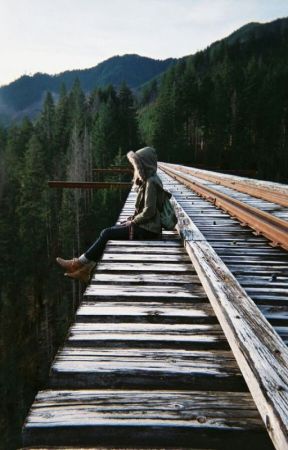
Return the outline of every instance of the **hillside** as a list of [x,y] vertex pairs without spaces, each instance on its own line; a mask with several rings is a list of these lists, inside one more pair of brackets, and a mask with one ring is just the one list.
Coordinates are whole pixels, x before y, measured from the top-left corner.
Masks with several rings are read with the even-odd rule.
[[43,100],[47,91],[52,92],[54,97],[57,98],[62,83],[65,83],[67,90],[71,88],[76,78],[79,78],[82,87],[85,93],[88,93],[97,87],[102,87],[111,84],[116,87],[120,85],[124,80],[130,88],[136,88],[167,69],[172,64],[177,60],[174,59],[158,60],[131,54],[133,55],[115,56],[89,69],[68,71],[55,75],[50,75],[42,73],[38,73],[32,76],[25,75],[6,86],[0,87],[0,121],[8,123],[12,120],[20,120],[25,114],[30,117],[34,117],[41,111]]
[[265,24],[250,23],[241,28],[226,38],[213,44],[206,49],[193,55],[180,60],[165,72],[157,88],[157,96],[151,87],[151,96],[147,87],[142,98],[139,114],[142,139],[149,144],[155,146],[163,160],[181,163],[206,165],[221,169],[249,169],[258,170],[259,177],[288,182],[288,70],[287,62],[288,46],[288,17]]

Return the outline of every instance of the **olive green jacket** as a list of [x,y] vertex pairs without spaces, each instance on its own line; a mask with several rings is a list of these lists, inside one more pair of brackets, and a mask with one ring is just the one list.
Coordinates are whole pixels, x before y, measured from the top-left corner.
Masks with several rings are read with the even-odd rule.
[[135,205],[135,211],[132,222],[133,223],[140,227],[157,234],[160,234],[162,230],[160,216],[160,210],[162,207],[164,199],[163,192],[162,183],[160,179],[156,173],[151,176],[140,186],[136,200]]
[[164,194],[162,182],[157,174],[157,154],[154,148],[150,147],[144,147],[134,152],[130,151],[127,156],[134,168],[134,181],[136,179],[141,183],[138,189],[138,193],[135,205],[135,212],[132,218],[132,223],[144,229],[159,235],[162,230],[160,216],[160,211],[162,208],[164,200]]

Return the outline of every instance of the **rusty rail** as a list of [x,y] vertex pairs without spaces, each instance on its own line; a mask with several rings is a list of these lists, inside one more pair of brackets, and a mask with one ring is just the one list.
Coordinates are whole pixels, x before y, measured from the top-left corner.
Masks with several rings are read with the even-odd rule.
[[120,168],[114,167],[116,168],[106,168],[108,169],[100,168],[96,168],[91,170],[95,173],[105,173],[109,174],[125,173],[133,174],[133,169],[127,168]]
[[132,184],[133,183],[125,182],[79,182],[59,181],[48,181],[48,186],[51,188],[65,188],[88,189],[113,189],[111,188],[118,189],[127,189],[131,188]]
[[206,171],[199,170],[187,167],[170,164],[169,166],[177,170],[194,176],[198,178],[213,182],[226,187],[231,188],[237,191],[248,194],[252,196],[278,204],[287,207],[288,205],[288,194],[280,192],[274,191],[270,189],[263,186],[257,186],[253,180],[248,185],[248,182],[239,180],[238,178],[230,179],[224,174],[220,174],[210,173]]
[[159,163],[159,167],[173,178],[185,185],[198,194],[222,209],[226,212],[239,220],[244,224],[255,230],[257,234],[261,234],[271,241],[273,246],[280,246],[286,250],[288,250],[288,222],[263,211],[232,198],[209,187],[205,186],[198,182],[189,180],[185,174],[179,174],[179,172],[164,163]]

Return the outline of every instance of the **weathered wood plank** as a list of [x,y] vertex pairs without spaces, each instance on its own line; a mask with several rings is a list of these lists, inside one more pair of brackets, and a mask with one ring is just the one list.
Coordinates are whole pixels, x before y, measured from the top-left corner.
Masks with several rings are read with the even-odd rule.
[[[185,246],[201,280],[238,363],[273,442],[277,449],[288,449],[288,350],[283,342],[253,302],[203,236],[203,240],[193,241],[186,241]],[[183,219],[184,215],[191,231],[196,230],[199,239],[200,231],[174,199],[177,212],[182,211],[179,226],[183,235],[188,233],[184,230]]]
[[[260,450],[272,448],[251,398],[246,392],[247,388],[202,287],[176,233],[164,231],[163,240],[149,241],[109,241],[84,300],[77,313],[76,324],[72,327],[64,349],[58,352],[52,367],[49,385],[59,389],[73,389],[73,391],[46,391],[42,398],[37,397],[25,429],[27,441],[30,445],[73,445],[92,445],[95,449],[107,444],[108,448],[123,446],[135,449],[143,446],[150,448],[179,448],[207,447],[227,450],[249,448]],[[211,208],[211,219],[203,222],[203,213],[207,210],[204,202],[198,205],[198,217],[211,237],[220,236],[224,228],[228,240],[220,241],[230,245],[237,230],[235,223],[227,227],[227,220],[217,219],[217,224],[213,225]],[[135,193],[130,193],[119,219],[127,217],[134,211]],[[256,259],[274,262],[274,252],[251,252],[251,265]],[[255,242],[244,229],[242,233],[244,243]],[[189,389],[198,390],[183,399]],[[130,389],[146,389],[141,394]],[[89,388],[102,390],[89,392]]]
[[171,348],[194,349],[198,350],[207,349],[229,349],[227,341],[219,325],[217,324],[174,324],[152,323],[77,323],[71,327],[69,336],[66,345],[85,347],[91,346],[95,348],[99,347],[142,348]]
[[178,238],[175,238],[175,240],[162,238],[161,240],[126,240],[121,241],[117,240],[110,240],[108,244],[106,244],[110,247],[136,247],[150,247],[177,248],[183,248],[182,243],[178,234]]
[[198,276],[190,274],[177,274],[179,275],[171,274],[167,275],[160,273],[148,273],[144,272],[140,273],[128,273],[124,274],[120,273],[99,273],[97,270],[93,275],[91,282],[92,284],[96,283],[103,284],[103,283],[110,284],[135,284],[140,286],[144,284],[147,285],[163,285],[163,283],[166,285],[172,285],[185,284],[187,287],[193,285],[202,285],[198,277]]
[[191,264],[177,263],[172,263],[168,264],[159,262],[155,264],[151,261],[152,262],[140,263],[132,262],[128,263],[124,262],[112,263],[114,262],[100,262],[97,266],[97,271],[100,272],[106,271],[113,272],[129,273],[135,271],[139,273],[143,272],[156,273],[166,273],[169,277],[169,274],[186,273],[196,274],[195,270]]
[[155,246],[157,245],[151,246],[145,246],[143,245],[139,246],[135,245],[125,246],[120,246],[107,244],[105,248],[105,254],[110,253],[115,254],[120,253],[127,254],[127,253],[131,254],[135,253],[140,254],[152,254],[152,255],[156,254],[167,255],[165,254],[174,255],[180,255],[187,256],[186,250],[182,247],[174,246]]
[[141,263],[146,262],[153,262],[154,265],[158,262],[164,262],[167,264],[177,262],[191,262],[187,254],[183,255],[179,254],[171,254],[143,253],[142,254],[140,250],[136,253],[113,253],[105,252],[101,260],[105,262],[111,261],[112,262],[123,261],[127,262],[134,261]]
[[76,314],[76,322],[108,322],[112,323],[125,322],[171,323],[216,323],[217,320],[210,304],[201,302],[195,304],[175,302],[170,300],[165,302],[143,302],[139,303],[127,302],[104,302],[106,303],[92,301],[88,302],[84,301],[81,305]]
[[47,391],[39,392],[27,420],[24,431],[24,443],[31,445],[76,445],[80,442],[84,445],[116,445],[118,449],[120,443],[134,449],[138,446],[168,448],[173,447],[173,443],[186,448],[215,446],[227,450],[232,448],[236,450],[247,448],[266,450],[273,448],[266,434],[256,409],[248,393],[200,392],[195,391],[181,392],[106,391],[83,390],[66,391]]
[[135,286],[125,285],[116,285],[94,284],[90,284],[85,291],[85,298],[91,299],[96,297],[98,298],[102,296],[109,298],[121,297],[121,298],[125,297],[146,298],[157,298],[161,299],[166,297],[169,298],[192,298],[206,299],[207,297],[201,285],[194,285],[187,289],[185,285],[170,286],[146,285]]
[[129,389],[133,388],[148,389],[184,389],[236,391],[245,391],[247,388],[232,353],[227,350],[210,350],[202,351],[179,349],[146,349],[124,348],[111,349],[87,347],[67,347],[58,353],[52,366],[49,381],[50,387],[65,389],[70,388],[106,388]]

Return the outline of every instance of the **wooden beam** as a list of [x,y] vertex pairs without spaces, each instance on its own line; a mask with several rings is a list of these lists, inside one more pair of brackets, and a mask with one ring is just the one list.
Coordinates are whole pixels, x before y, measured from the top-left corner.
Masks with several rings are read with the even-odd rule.
[[262,314],[251,298],[247,294],[230,271],[180,205],[173,196],[172,201],[179,221],[178,230],[185,240],[184,244],[215,312],[243,375],[276,449],[281,450],[288,450],[288,350],[282,340]]
[[132,183],[126,182],[80,182],[60,181],[48,181],[48,186],[51,188],[67,188],[72,189],[70,188],[79,189],[130,189],[132,185]]

